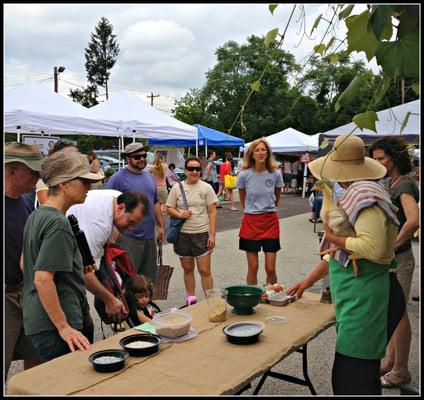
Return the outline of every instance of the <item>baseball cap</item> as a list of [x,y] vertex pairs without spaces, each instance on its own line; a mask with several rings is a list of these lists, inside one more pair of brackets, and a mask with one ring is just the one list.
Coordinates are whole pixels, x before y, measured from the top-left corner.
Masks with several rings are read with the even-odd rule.
[[148,147],[148,146],[143,144],[139,142],[134,142],[132,143],[127,145],[124,150],[121,154],[125,156],[138,151],[145,150],[147,151]]
[[16,142],[12,142],[12,143],[5,145],[4,156],[5,163],[16,162],[22,163],[32,170],[38,172],[40,172],[43,159],[43,156],[38,145],[31,145],[23,143]]
[[90,172],[86,157],[80,153],[72,152],[58,152],[53,154],[43,162],[40,174],[41,178],[48,187],[53,187],[76,178],[85,179],[89,181],[96,182],[103,179],[102,175]]

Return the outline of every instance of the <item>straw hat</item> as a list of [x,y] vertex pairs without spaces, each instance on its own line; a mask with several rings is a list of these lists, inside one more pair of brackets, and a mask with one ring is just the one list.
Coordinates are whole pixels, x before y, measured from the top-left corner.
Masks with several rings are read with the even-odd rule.
[[322,180],[326,180],[342,182],[348,182],[364,180],[373,180],[381,178],[385,176],[387,172],[385,167],[373,159],[365,156],[365,146],[363,141],[360,137],[351,135],[342,135],[337,137],[334,143],[333,150],[328,157],[321,157],[309,163],[308,167],[315,178]]
[[4,155],[4,163],[18,162],[24,164],[33,171],[40,172],[43,159],[42,153],[37,145],[31,145],[23,143],[13,142],[5,146]]

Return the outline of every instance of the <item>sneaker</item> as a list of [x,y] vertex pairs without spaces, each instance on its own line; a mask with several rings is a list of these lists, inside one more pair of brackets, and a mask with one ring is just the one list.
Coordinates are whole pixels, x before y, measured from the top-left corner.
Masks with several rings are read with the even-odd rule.
[[187,296],[186,301],[187,306],[189,306],[193,304],[196,304],[197,303],[197,299],[196,296],[192,295],[188,295],[190,296]]

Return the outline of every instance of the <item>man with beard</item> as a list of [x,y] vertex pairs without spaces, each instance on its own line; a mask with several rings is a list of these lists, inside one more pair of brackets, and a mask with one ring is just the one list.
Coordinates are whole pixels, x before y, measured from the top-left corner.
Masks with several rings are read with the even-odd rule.
[[[154,177],[149,172],[145,171],[147,154],[147,147],[141,143],[133,142],[125,147],[123,154],[126,158],[127,166],[116,173],[111,177],[107,185],[107,189],[114,189],[122,192],[129,191],[142,193],[147,197],[149,204],[149,210],[141,222],[132,230],[126,230],[120,235],[116,241],[117,245],[126,250],[138,273],[147,276],[151,281],[155,281],[157,273],[157,251],[156,242],[162,242],[164,238],[164,220],[162,215]],[[157,234],[155,239],[155,219],[158,226]]]

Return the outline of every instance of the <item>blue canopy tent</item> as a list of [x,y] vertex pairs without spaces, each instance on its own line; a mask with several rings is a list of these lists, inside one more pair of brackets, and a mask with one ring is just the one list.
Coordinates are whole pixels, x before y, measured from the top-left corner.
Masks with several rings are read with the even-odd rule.
[[[207,154],[207,146],[244,146],[244,140],[240,138],[209,128],[199,124],[194,125],[198,130],[198,134],[197,145],[205,145],[206,152]],[[148,144],[153,145],[161,145],[184,146],[196,146],[196,139],[155,139],[151,138],[153,139],[148,139]]]

